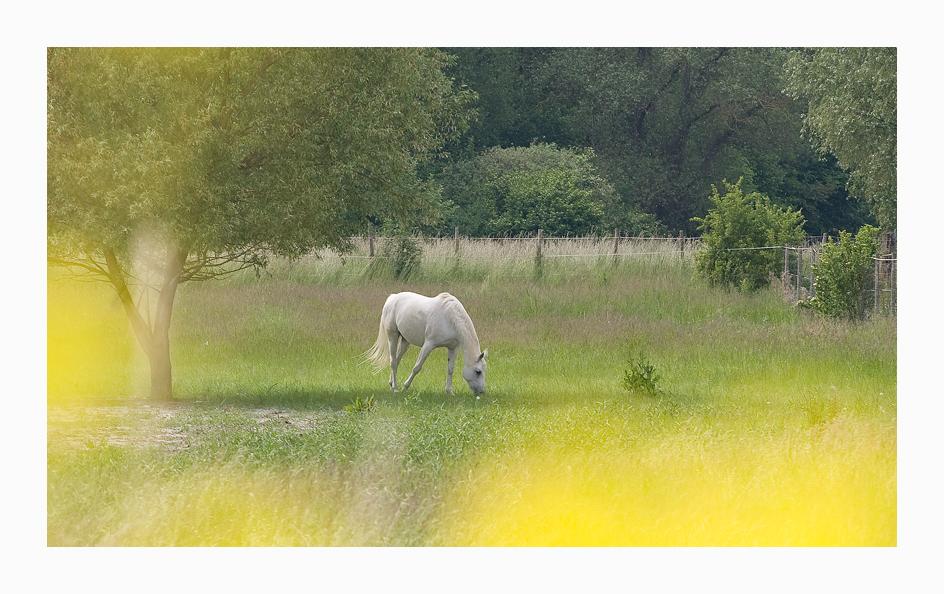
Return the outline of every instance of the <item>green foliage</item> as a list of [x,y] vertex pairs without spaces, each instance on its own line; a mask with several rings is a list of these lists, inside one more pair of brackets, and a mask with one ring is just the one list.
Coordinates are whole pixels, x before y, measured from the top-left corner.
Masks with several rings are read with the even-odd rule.
[[711,284],[737,288],[749,292],[768,286],[771,279],[777,277],[783,269],[783,249],[753,249],[763,247],[797,245],[804,239],[802,214],[789,208],[785,210],[772,204],[768,197],[755,193],[743,195],[740,179],[735,185],[724,182],[727,192],[722,196],[713,185],[711,200],[715,205],[704,218],[694,218],[700,225],[698,229],[704,231],[703,236],[705,247],[697,256],[696,270],[706,278]]
[[394,48],[224,49],[52,49],[48,53],[48,221],[50,250],[96,252],[105,247],[130,257],[142,235],[183,248],[196,263],[209,252],[243,260],[259,253],[300,254],[322,247],[342,247],[367,213],[410,213],[427,205],[428,192],[415,170],[451,136],[464,130],[464,107],[472,95],[455,89],[441,71],[449,59],[439,51]]
[[808,301],[806,305],[827,316],[855,320],[864,318],[866,308],[868,283],[874,270],[873,258],[876,252],[879,229],[866,225],[854,237],[846,231],[841,231],[838,244],[831,240],[822,246],[821,250],[820,262],[814,269],[815,276],[814,287],[815,296]]
[[620,385],[628,391],[639,394],[653,395],[662,389],[657,386],[662,377],[656,371],[655,367],[642,352],[633,352],[629,358],[629,366],[624,372]]
[[448,214],[443,232],[448,233],[457,225],[465,235],[480,236],[531,233],[543,228],[546,236],[585,235],[597,230],[618,227],[626,234],[650,233],[654,235],[664,228],[655,219],[624,203],[607,181],[597,173],[593,150],[562,149],[552,144],[535,144],[525,148],[491,149],[472,159],[461,160],[447,167],[438,178],[443,186],[443,197],[453,205],[452,213]]
[[351,405],[344,406],[343,408],[349,412],[368,412],[373,407],[374,401],[374,396],[369,396],[362,400],[359,395],[353,400]]
[[415,238],[409,235],[399,234],[393,238],[390,246],[385,252],[387,258],[389,258],[393,276],[397,280],[408,280],[419,268],[422,254],[422,250]]
[[574,135],[593,147],[599,157],[599,170],[634,207],[653,214],[671,228],[692,231],[690,217],[704,213],[708,206],[704,195],[712,180],[740,177],[743,162],[789,154],[799,143],[798,107],[782,93],[782,66],[788,52],[780,48],[559,48],[551,51],[534,70],[533,81],[546,89],[544,101],[564,112]]
[[[593,147],[597,172],[615,187],[619,208],[605,207],[608,218],[618,211],[652,213],[653,220],[693,236],[692,216],[703,216],[710,206],[706,195],[714,180],[745,178],[744,191],[767,194],[778,204],[804,210],[806,232],[812,235],[874,223],[864,202],[847,201],[847,174],[830,160],[823,161],[802,136],[802,115],[809,101],[782,93],[787,83],[784,66],[791,52],[784,48],[478,48],[449,48],[458,59],[446,69],[458,82],[478,92],[478,116],[464,138],[452,145],[451,153],[470,159],[493,147],[524,147],[539,141],[565,148]],[[604,227],[658,235],[662,232],[634,227],[631,223],[605,221]]]
[[586,235],[601,222],[603,214],[602,207],[593,201],[593,190],[579,185],[582,180],[577,172],[560,168],[555,169],[509,173],[505,179],[507,190],[505,195],[503,212],[492,222],[492,230],[498,234],[536,233],[540,228],[549,236],[562,236],[567,234]]
[[862,47],[858,48],[821,48],[794,52],[787,63],[788,83],[787,90],[795,97],[808,102],[804,125],[821,153],[829,152],[836,156],[841,166],[850,172],[849,189],[852,195],[863,198],[870,206],[881,228],[894,229],[897,218],[897,48]]

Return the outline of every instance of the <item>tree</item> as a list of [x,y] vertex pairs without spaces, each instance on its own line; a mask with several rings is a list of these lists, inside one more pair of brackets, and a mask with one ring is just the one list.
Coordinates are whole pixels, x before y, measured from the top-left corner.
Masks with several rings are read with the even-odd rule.
[[534,76],[549,89],[547,101],[561,106],[568,112],[570,122],[599,157],[599,172],[613,183],[617,192],[638,209],[654,214],[669,227],[693,231],[690,218],[708,210],[706,196],[713,182],[741,177],[746,167],[759,156],[775,155],[788,151],[798,129],[790,98],[783,94],[780,70],[788,52],[778,48],[564,48],[553,51]]
[[561,168],[526,172],[513,172],[506,177],[507,191],[505,195],[503,212],[492,223],[495,233],[502,234],[536,233],[542,228],[548,236],[587,235],[602,222],[603,212],[601,205],[593,201],[593,190],[585,185],[576,171]]
[[820,152],[834,154],[842,167],[850,172],[848,185],[851,195],[864,199],[870,206],[877,221],[886,230],[895,229],[897,222],[897,48],[822,48],[794,52],[787,61],[788,91],[795,97],[808,99],[805,129]]
[[769,198],[757,193],[743,194],[740,179],[735,185],[724,182],[727,192],[722,196],[713,185],[710,199],[715,205],[704,218],[695,218],[700,225],[698,229],[704,231],[705,249],[697,254],[696,268],[710,283],[740,289],[749,292],[769,285],[770,281],[783,269],[783,249],[762,249],[776,246],[797,245],[803,238],[803,219],[801,213],[790,209],[785,210],[772,204]]
[[457,92],[442,70],[449,60],[437,50],[393,49],[49,49],[47,57],[47,260],[82,276],[110,283],[117,292],[135,335],[150,362],[152,399],[173,397],[168,333],[177,289],[183,282],[215,278],[247,267],[263,265],[269,254],[296,256],[318,248],[346,249],[349,235],[368,213],[396,217],[427,210],[438,199],[416,175],[417,166],[463,128],[469,92]]

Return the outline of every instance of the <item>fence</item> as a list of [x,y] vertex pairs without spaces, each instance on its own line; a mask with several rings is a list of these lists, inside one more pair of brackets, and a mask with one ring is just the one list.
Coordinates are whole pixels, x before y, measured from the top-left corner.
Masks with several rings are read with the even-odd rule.
[[[634,261],[673,265],[687,265],[702,248],[702,239],[682,236],[674,237],[637,237],[622,235],[617,228],[613,235],[582,237],[544,237],[542,229],[535,236],[464,238],[457,228],[453,237],[418,238],[424,267],[450,269],[460,261],[469,267],[479,266],[490,275],[519,276],[563,274],[563,262],[582,263],[587,266]],[[784,250],[784,268],[780,279],[785,301],[796,304],[815,295],[815,267],[819,262],[822,244],[829,239],[825,235],[808,237],[802,246],[767,246],[739,249],[765,249]],[[867,283],[864,298],[870,315],[897,315],[897,263],[894,234],[886,234],[876,257],[873,278]],[[360,259],[372,260],[388,258],[390,238],[378,237],[369,232],[367,237],[352,237],[353,252],[344,256],[323,254],[318,259]]]
[[[536,271],[541,271],[550,261],[571,259],[576,260],[587,259],[621,261],[628,259],[645,259],[663,262],[683,262],[699,250],[701,239],[685,237],[682,233],[677,237],[639,237],[622,235],[617,228],[612,236],[585,236],[545,237],[541,229],[533,236],[525,235],[513,237],[462,237],[457,227],[455,235],[451,237],[420,238],[423,245],[423,262],[430,262],[461,259],[507,263],[514,261],[520,263],[532,263]],[[392,239],[376,237],[369,233],[366,240],[367,258],[385,257],[384,244]],[[355,238],[355,244],[363,239]]]
[[[873,316],[897,316],[897,259],[895,234],[887,233],[882,236],[882,241],[877,255],[873,257],[874,265],[870,278],[865,284],[862,297],[865,304],[866,312]],[[822,244],[828,240],[826,236],[807,237],[804,247],[782,246],[768,249],[784,249],[784,269],[781,279],[785,300],[794,303],[806,300],[815,296],[815,268],[819,263]]]

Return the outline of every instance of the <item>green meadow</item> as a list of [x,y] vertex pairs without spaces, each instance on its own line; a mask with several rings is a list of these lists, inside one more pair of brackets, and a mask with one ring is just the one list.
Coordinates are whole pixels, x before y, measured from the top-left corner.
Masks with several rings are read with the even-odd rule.
[[[785,304],[777,286],[749,295],[712,288],[693,276],[691,257],[667,241],[623,245],[618,260],[606,255],[607,246],[575,241],[549,244],[538,275],[530,244],[426,243],[422,263],[410,281],[397,281],[358,247],[353,256],[315,255],[296,261],[273,260],[264,272],[245,271],[225,280],[184,285],[177,296],[171,340],[176,403],[149,403],[147,367],[112,290],[104,285],[63,281],[56,270],[48,271],[47,414],[47,545],[59,546],[897,546],[897,331],[894,317],[855,323],[827,320]],[[456,371],[455,397],[444,393],[446,351],[436,350],[408,392],[390,392],[386,373],[375,374],[361,359],[376,338],[381,307],[388,294],[404,290],[433,295],[446,290],[462,300],[488,353],[487,392],[476,399]],[[628,391],[621,382],[635,356],[655,371],[655,390]],[[401,381],[408,374],[419,350],[413,347],[400,366]]]

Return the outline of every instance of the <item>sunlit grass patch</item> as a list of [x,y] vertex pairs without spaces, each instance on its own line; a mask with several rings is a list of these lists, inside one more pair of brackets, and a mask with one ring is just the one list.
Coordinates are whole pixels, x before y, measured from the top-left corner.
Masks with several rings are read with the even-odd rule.
[[714,432],[695,425],[667,435],[655,436],[637,448],[618,450],[605,448],[501,457],[481,465],[461,481],[450,500],[448,517],[454,517],[453,544],[480,546],[894,546],[896,542],[896,497],[894,489],[896,473],[894,432],[849,426],[840,421],[820,434],[788,433],[773,439]]

